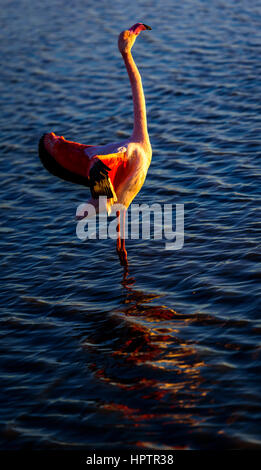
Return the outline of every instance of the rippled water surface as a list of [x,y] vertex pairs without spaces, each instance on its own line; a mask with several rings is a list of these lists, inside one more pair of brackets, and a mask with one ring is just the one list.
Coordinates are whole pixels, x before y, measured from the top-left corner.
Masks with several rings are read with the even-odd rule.
[[[260,217],[261,173],[260,168],[261,80],[260,52],[261,46],[261,2],[257,0],[197,0],[131,1],[127,10],[123,2],[46,0],[28,0],[12,1],[2,0],[0,9],[1,69],[1,294],[1,449],[117,447],[184,448],[188,449],[261,447],[260,428],[261,409],[260,400],[261,333],[260,312]],[[181,251],[166,251],[164,240],[127,240],[129,272],[125,272],[119,262],[113,240],[88,240],[82,243],[76,236],[75,208],[90,197],[86,188],[62,181],[47,173],[37,157],[38,141],[42,133],[51,130],[69,139],[84,143],[107,143],[127,137],[132,129],[132,102],[128,77],[117,47],[118,32],[141,20],[153,28],[139,37],[132,51],[143,79],[153,157],[145,184],[135,203],[185,204],[185,245]]]

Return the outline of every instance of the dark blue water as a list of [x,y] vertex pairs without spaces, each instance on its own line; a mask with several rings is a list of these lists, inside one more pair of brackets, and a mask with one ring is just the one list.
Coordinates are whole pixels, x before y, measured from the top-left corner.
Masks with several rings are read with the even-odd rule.
[[[260,406],[261,329],[260,314],[261,244],[260,205],[261,201],[260,140],[261,114],[261,1],[199,0],[132,1],[127,7],[120,1],[2,1],[0,10],[1,70],[1,306],[1,449],[60,449],[105,447],[213,449],[261,447]],[[81,242],[75,235],[77,206],[89,198],[87,189],[54,178],[42,167],[37,155],[37,145],[41,134],[52,130],[68,139],[89,144],[104,144],[127,137],[132,129],[132,106],[130,86],[117,46],[118,32],[141,20],[154,29],[138,37],[133,53],[143,79],[153,157],[145,184],[135,203],[185,204],[185,245],[181,251],[167,251],[163,240],[127,240],[129,273],[125,273],[118,260],[113,239]]]

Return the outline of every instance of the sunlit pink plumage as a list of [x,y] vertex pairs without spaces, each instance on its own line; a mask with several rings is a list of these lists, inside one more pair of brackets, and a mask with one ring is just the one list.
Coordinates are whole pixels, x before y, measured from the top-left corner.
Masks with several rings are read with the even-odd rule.
[[44,134],[39,143],[39,155],[45,167],[52,173],[66,180],[90,187],[92,196],[88,202],[97,207],[98,197],[102,195],[107,195],[107,209],[109,213],[115,204],[119,204],[122,212],[122,223],[120,227],[120,210],[117,213],[119,220],[117,246],[117,250],[122,264],[127,265],[127,253],[125,247],[125,236],[124,232],[126,211],[144,183],[151,160],[152,152],[147,127],[146,108],[144,94],[140,75],[131,53],[131,49],[137,37],[141,31],[152,28],[142,23],[137,23],[129,29],[124,31],[119,35],[118,44],[119,50],[122,55],[129,77],[132,90],[134,118],[133,132],[129,138],[119,142],[115,142],[103,146],[87,145],[69,141],[53,133]]

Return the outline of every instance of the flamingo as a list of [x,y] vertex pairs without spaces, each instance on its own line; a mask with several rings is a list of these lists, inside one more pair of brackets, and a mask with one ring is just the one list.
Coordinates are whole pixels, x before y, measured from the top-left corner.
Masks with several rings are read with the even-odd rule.
[[105,145],[86,145],[66,140],[63,136],[59,136],[52,132],[43,134],[39,142],[39,156],[45,168],[51,173],[65,180],[89,187],[91,192],[91,198],[88,202],[93,204],[98,212],[98,196],[106,196],[108,214],[113,209],[113,205],[121,208],[116,213],[118,223],[117,232],[117,244],[116,248],[121,264],[128,266],[127,253],[125,246],[125,217],[127,209],[143,185],[151,162],[152,150],[148,133],[145,100],[141,77],[132,55],[131,50],[139,34],[145,30],[152,30],[147,24],[137,23],[130,28],[120,33],[118,40],[118,47],[124,61],[128,74],[132,90],[134,121],[132,134],[129,138],[119,142],[115,142]]

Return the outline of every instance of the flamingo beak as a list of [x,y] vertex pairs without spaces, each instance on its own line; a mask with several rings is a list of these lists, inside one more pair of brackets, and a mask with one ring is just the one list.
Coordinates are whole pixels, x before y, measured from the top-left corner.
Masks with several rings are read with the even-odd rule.
[[141,31],[145,30],[149,30],[153,29],[149,26],[142,23],[136,23],[136,24],[132,26],[129,30],[129,31],[137,36]]

